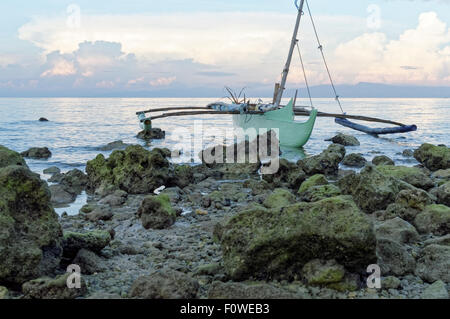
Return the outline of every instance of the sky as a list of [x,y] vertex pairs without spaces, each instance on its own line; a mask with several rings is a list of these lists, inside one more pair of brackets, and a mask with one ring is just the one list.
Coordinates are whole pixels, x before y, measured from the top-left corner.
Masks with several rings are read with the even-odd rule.
[[[0,5],[0,96],[218,96],[228,86],[238,91],[245,86],[247,96],[270,95],[275,82],[279,81],[287,55],[297,12],[293,0],[220,0],[161,1],[151,0],[115,0],[77,1],[51,0],[32,1],[18,0],[1,0]],[[308,0],[335,84],[354,85],[363,82],[408,86],[429,86],[450,87],[450,0]],[[327,84],[328,80],[308,14],[302,18],[299,36],[299,42],[308,80],[311,85]],[[288,88],[304,87],[304,77],[297,52],[294,57],[288,81]]]

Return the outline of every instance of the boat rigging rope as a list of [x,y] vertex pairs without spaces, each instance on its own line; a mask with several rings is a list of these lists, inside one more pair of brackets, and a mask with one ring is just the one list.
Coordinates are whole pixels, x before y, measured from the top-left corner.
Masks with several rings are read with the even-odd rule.
[[308,94],[310,101],[311,107],[314,108],[314,107],[310,90],[310,88],[307,77],[306,73],[302,56],[300,49],[300,47],[297,39],[297,43],[296,44],[300,60],[304,76],[306,86]]
[[343,114],[345,114],[344,110],[343,109],[339,98],[340,98],[338,94],[333,80],[323,51],[323,47],[320,41],[315,23],[310,8],[308,0],[305,0],[309,14],[312,24],[314,31],[318,44],[318,48],[321,52],[322,57],[329,77],[335,96],[335,98]]

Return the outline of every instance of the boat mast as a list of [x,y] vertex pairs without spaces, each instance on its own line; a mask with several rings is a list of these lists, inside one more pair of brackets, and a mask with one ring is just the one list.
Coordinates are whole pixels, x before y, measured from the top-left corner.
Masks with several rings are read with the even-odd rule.
[[[279,107],[285,88],[287,80],[294,50],[298,40],[297,39],[298,32],[302,15],[303,15],[303,9],[305,0],[301,0],[300,4],[298,7],[298,14],[297,19],[291,44],[287,61],[285,67],[283,71],[282,79],[280,87],[277,93],[277,96],[275,102],[275,107]],[[298,1],[299,0],[296,0],[296,5]]]

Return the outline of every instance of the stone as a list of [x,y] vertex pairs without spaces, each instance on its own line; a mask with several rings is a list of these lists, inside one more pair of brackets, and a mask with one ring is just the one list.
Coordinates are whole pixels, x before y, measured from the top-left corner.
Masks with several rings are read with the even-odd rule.
[[44,275],[53,273],[59,264],[61,256],[61,248],[62,230],[58,221],[58,217],[53,208],[50,201],[51,195],[46,183],[40,179],[39,175],[32,172],[23,166],[8,166],[0,169],[0,284],[21,284],[26,281]]
[[39,159],[47,159],[51,157],[53,155],[47,147],[40,148],[34,147],[35,148],[31,148],[26,151],[21,153],[21,157],[22,156],[26,158]]
[[226,283],[215,281],[212,284],[208,292],[208,299],[222,299],[243,300],[247,300],[251,299],[255,300],[276,299],[302,299],[308,296],[300,296],[285,290],[264,282],[241,283],[231,282]]
[[91,275],[96,273],[105,271],[106,269],[103,262],[102,258],[93,252],[89,250],[85,249],[80,249],[72,262],[72,263],[80,266],[82,274]]
[[144,130],[138,133],[138,134],[136,137],[139,139],[148,140],[157,139],[164,139],[165,137],[165,131],[164,131],[159,128],[153,128],[149,130]]
[[222,272],[223,272],[223,267],[221,264],[217,263],[213,263],[209,264],[206,264],[198,266],[194,273],[197,276],[214,276]]
[[191,166],[187,165],[175,165],[174,167],[173,180],[172,184],[176,185],[181,188],[183,188],[193,183],[194,178],[193,175],[193,170]]
[[334,260],[323,260],[315,259],[305,264],[302,270],[302,274],[306,281],[310,285],[324,285],[332,283],[336,283],[342,281],[345,275],[345,271],[344,267],[340,265]]
[[376,226],[375,230],[377,238],[387,238],[399,243],[416,243],[420,239],[417,231],[414,226],[400,218],[396,216],[396,218],[388,220],[381,224]]
[[443,169],[433,172],[432,177],[436,179],[450,180],[450,168],[448,169]]
[[329,140],[327,141],[331,141],[334,143],[339,144],[345,146],[359,146],[360,144],[360,142],[353,136],[340,133],[339,134],[335,136]]
[[302,183],[306,180],[307,177],[304,171],[297,164],[289,162],[285,159],[281,158],[279,161],[279,168],[276,174],[269,174],[263,175],[263,180],[269,184],[271,188],[280,187],[286,187],[294,189],[298,189]]
[[315,202],[328,198],[335,197],[341,195],[341,191],[340,190],[337,186],[330,184],[326,185],[316,186],[311,187],[306,191],[300,195],[300,199],[303,201],[310,202]]
[[415,274],[430,283],[440,280],[444,281],[446,284],[450,283],[450,246],[446,246],[433,244],[425,247],[421,252],[418,259]]
[[56,184],[58,185],[53,185],[49,186],[49,189],[51,193],[51,202],[56,205],[62,205],[71,203],[75,201],[77,196],[77,194],[73,192],[72,191],[71,189],[64,185]]
[[311,260],[317,258],[336,259],[337,262],[350,269],[359,269],[367,267],[368,263],[376,261],[375,250],[376,245],[373,224],[358,208],[351,198],[342,196],[327,199],[314,203],[300,203],[280,209],[267,209],[255,206],[232,217],[223,227],[220,235],[225,269],[232,280],[244,280],[252,277],[260,279],[283,278],[292,278],[297,276],[304,265]]
[[390,158],[384,155],[380,155],[382,156],[377,156],[373,158],[372,163],[377,166],[379,165],[390,166],[395,166],[395,162]]
[[377,264],[381,267],[382,275],[390,275],[401,276],[407,274],[414,273],[416,263],[414,258],[411,254],[406,247],[399,243],[390,239],[384,238],[378,238],[377,241],[377,252],[378,260]]
[[99,208],[96,209],[90,212],[85,215],[86,220],[88,220],[92,222],[104,221],[108,221],[111,220],[114,215],[112,211]]
[[438,280],[431,285],[427,287],[421,296],[421,299],[449,299],[449,294],[447,290],[446,284],[441,280]]
[[350,292],[357,291],[360,289],[361,285],[361,281],[359,275],[355,274],[351,274],[347,273],[341,281],[327,284],[325,287],[331,289],[341,292]]
[[57,167],[53,166],[43,170],[44,175],[45,174],[52,175],[61,173],[61,170]]
[[310,177],[302,183],[298,191],[300,194],[306,191],[310,188],[316,186],[326,185],[328,184],[328,180],[326,178],[323,174],[317,174]]
[[121,206],[126,202],[128,195],[125,191],[120,190],[116,190],[113,194],[107,196],[99,201],[98,204],[103,205],[107,205],[113,207],[117,207]]
[[407,149],[403,151],[402,154],[405,157],[413,157],[414,155],[414,151],[409,149]]
[[200,216],[204,216],[208,215],[208,211],[203,210],[199,209],[196,210],[196,215]]
[[41,122],[48,122],[50,121],[46,118],[42,117],[41,118],[40,117],[38,121]]
[[115,141],[102,146],[97,149],[100,151],[107,151],[118,150],[122,150],[129,146],[130,145],[125,143],[121,140],[117,140],[119,141]]
[[1,145],[0,146],[0,168],[13,165],[18,166],[22,166],[28,168],[28,167],[25,161],[20,154],[5,147]]
[[95,159],[87,162],[86,170],[88,177],[88,190],[93,191],[99,188],[104,188],[108,186],[125,191],[130,194],[149,194],[163,185],[167,187],[175,185],[168,185],[171,178],[170,165],[166,157],[168,156],[167,151],[160,149],[155,149],[148,151],[139,145],[128,146],[125,150],[115,150],[107,160],[102,154],[98,155]]
[[444,205],[440,205],[434,204],[426,207],[425,210],[417,215],[414,221],[414,223],[419,231],[422,233],[431,233],[437,236],[441,236],[446,235],[450,232],[450,207]]
[[90,250],[96,253],[100,253],[106,246],[108,246],[111,240],[111,236],[108,231],[98,230],[83,233],[71,232],[65,232],[63,242],[63,256],[71,260],[75,257],[80,250],[84,248],[85,249]]
[[385,210],[389,204],[394,203],[397,195],[401,190],[414,189],[414,187],[393,177],[384,174],[371,164],[367,164],[360,174],[353,174],[345,176],[338,181],[338,186],[344,194],[352,195],[355,201],[361,209],[367,213],[372,213],[379,210]]
[[337,144],[331,144],[328,148],[318,155],[314,156],[298,161],[297,165],[308,175],[320,174],[329,175],[337,175],[339,169],[339,165],[344,158],[346,153],[344,146]]
[[67,280],[71,273],[68,273],[54,278],[45,277],[33,280],[27,282],[22,285],[22,289],[23,293],[27,299],[75,299],[83,296],[87,293],[87,289],[86,284],[83,278],[81,276],[81,288],[79,289],[76,288],[72,289],[67,287]]
[[3,300],[8,299],[9,296],[9,292],[7,288],[2,286],[0,286],[0,300]]
[[364,167],[367,162],[367,161],[362,155],[362,154],[357,153],[353,153],[344,157],[342,164],[347,166],[352,167],[360,168]]
[[72,190],[72,192],[81,193],[81,190],[85,188],[88,182],[87,175],[78,169],[74,169],[62,174],[56,174],[52,176],[49,180],[49,182],[56,183],[63,185]]
[[175,223],[176,219],[176,213],[171,204],[170,199],[167,195],[161,194],[157,196],[149,196],[144,199],[141,204],[137,212],[137,216],[141,219],[142,224],[145,229],[162,229],[167,228],[171,226]]
[[132,298],[147,299],[192,299],[196,298],[199,287],[198,282],[186,274],[177,271],[166,269],[151,273],[151,275],[139,277],[133,284],[130,291],[130,295]]
[[450,168],[450,148],[443,146],[436,146],[431,144],[425,143],[419,148],[414,152],[414,158],[421,163],[426,167],[432,171],[436,171],[442,169],[446,169]]
[[376,167],[380,172],[388,176],[396,178],[412,185],[418,188],[422,189],[427,190],[434,187],[434,183],[432,179],[428,176],[419,168],[415,167],[395,166],[390,166],[380,165]]
[[437,199],[437,203],[442,204],[448,206],[450,206],[450,182],[446,182],[446,183],[437,188],[436,195]]
[[450,234],[440,237],[432,238],[425,241],[424,244],[425,246],[429,245],[433,245],[433,244],[437,245],[450,246]]
[[266,180],[262,179],[262,180],[249,179],[244,182],[243,187],[246,188],[250,189],[253,196],[256,196],[265,194],[271,190],[271,186]]
[[289,191],[285,189],[279,188],[280,189],[275,189],[272,194],[269,195],[264,202],[263,205],[268,208],[280,208],[288,206],[295,203],[296,200],[294,195]]
[[386,290],[392,289],[396,289],[400,288],[401,284],[401,280],[396,277],[392,276],[388,276],[381,279],[382,288]]

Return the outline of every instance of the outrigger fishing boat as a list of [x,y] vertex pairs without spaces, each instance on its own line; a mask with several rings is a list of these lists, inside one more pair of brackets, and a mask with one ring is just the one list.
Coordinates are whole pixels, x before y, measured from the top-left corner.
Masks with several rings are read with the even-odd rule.
[[[307,143],[313,131],[317,117],[334,117],[337,124],[375,136],[382,134],[404,133],[418,130],[416,125],[407,125],[392,121],[369,117],[353,115],[347,115],[344,111],[329,69],[318,34],[311,10],[307,0],[294,0],[298,11],[296,22],[287,60],[283,70],[281,82],[275,84],[273,102],[269,104],[260,103],[252,104],[244,97],[243,101],[235,94],[229,89],[231,104],[220,102],[211,103],[205,107],[186,107],[160,108],[137,112],[141,127],[144,131],[151,130],[153,120],[175,116],[187,116],[208,114],[221,115],[232,115],[234,126],[246,129],[253,128],[259,131],[277,129],[279,133],[279,140],[281,145],[291,147],[302,147]],[[342,113],[338,114],[324,113],[318,111],[314,106],[299,44],[297,37],[305,5],[306,5],[325,67],[336,100]],[[297,92],[285,107],[280,104],[285,90],[293,55],[296,48],[299,56],[310,103],[311,111],[304,108],[296,108]],[[395,126],[386,128],[373,128],[352,122],[348,119],[389,124]],[[178,112],[166,113],[156,116],[147,116],[146,114],[167,111],[182,111]],[[308,120],[304,122],[295,121],[295,116],[309,116]]]

